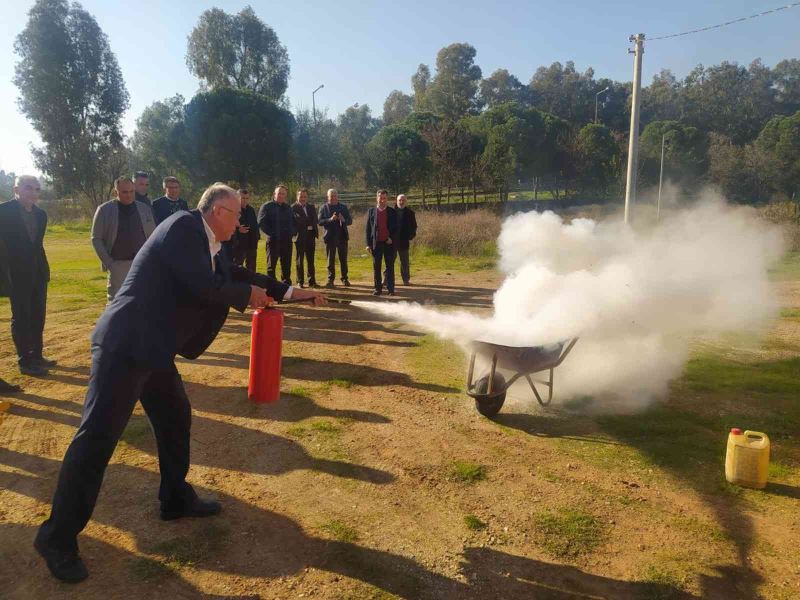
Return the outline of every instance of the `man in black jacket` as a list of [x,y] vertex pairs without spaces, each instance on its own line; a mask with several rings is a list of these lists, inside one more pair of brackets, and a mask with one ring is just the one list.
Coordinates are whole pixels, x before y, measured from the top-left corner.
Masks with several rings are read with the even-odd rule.
[[[10,293],[11,286],[10,281],[10,276],[8,270],[8,259],[3,242],[0,239],[0,298],[7,297]],[[0,394],[13,394],[22,390],[18,385],[11,384],[0,378]]]
[[407,206],[407,198],[403,193],[396,197],[397,231],[396,236],[393,238],[395,249],[399,258],[401,275],[404,285],[411,285],[410,278],[410,266],[409,255],[410,241],[415,238],[417,231],[417,224],[414,210]]
[[377,191],[377,207],[369,209],[366,224],[366,250],[371,253],[373,258],[374,290],[373,295],[381,295],[382,277],[382,262],[386,268],[385,274],[386,286],[390,296],[394,296],[394,264],[396,255],[393,240],[397,230],[397,220],[395,210],[388,206],[388,192],[384,189]]
[[304,282],[304,262],[308,264],[308,286],[317,287],[315,276],[315,252],[316,240],[319,234],[318,229],[318,219],[315,207],[308,202],[309,191],[305,188],[301,188],[297,193],[297,201],[292,207],[295,222],[296,236],[296,272],[298,285],[303,288]]
[[136,171],[133,178],[135,194],[135,200],[147,205],[152,208],[152,203],[148,195],[149,189],[149,174],[144,171]]
[[250,196],[249,189],[243,188],[239,190],[241,203],[241,215],[238,227],[235,235],[233,247],[234,251],[234,262],[236,265],[243,266],[252,272],[256,272],[257,251],[260,238],[259,226],[254,208],[249,204]]
[[56,362],[47,360],[43,356],[43,331],[45,322],[47,290],[50,274],[49,266],[43,245],[47,222],[47,214],[37,206],[41,187],[36,177],[24,175],[17,178],[14,188],[14,199],[0,205],[0,239],[8,255],[7,276],[10,283],[10,296],[12,317],[11,325],[12,335],[17,352],[19,368],[22,373],[34,376],[46,376],[48,368],[54,366]]
[[324,228],[323,240],[326,248],[328,279],[326,288],[334,288],[336,255],[339,254],[342,284],[350,287],[348,276],[348,243],[349,239],[348,226],[352,225],[352,219],[347,206],[339,202],[337,190],[332,188],[327,191],[327,202],[321,208],[318,215],[318,224]]
[[280,185],[274,189],[273,201],[263,204],[259,210],[258,221],[259,226],[267,237],[266,247],[267,251],[267,274],[271,277],[275,277],[276,264],[280,260],[282,282],[291,286],[291,273],[292,239],[295,234],[295,224],[292,209],[287,203],[288,189],[284,185]]
[[179,197],[181,188],[179,180],[173,176],[168,176],[163,179],[163,186],[165,195],[153,201],[152,206],[153,214],[157,225],[176,212],[189,210],[187,202]]
[[174,361],[176,353],[190,359],[199,357],[213,341],[227,318],[230,306],[242,312],[248,305],[256,309],[289,297],[325,304],[319,293],[296,289],[231,264],[220,246],[234,233],[240,217],[240,201],[235,189],[217,183],[205,191],[195,212],[178,212],[158,227],[136,256],[124,284],[97,323],[92,336],[92,367],[81,422],[63,460],[50,516],[40,527],[34,545],[55,577],[65,582],[78,582],[89,575],[78,553],[77,537],[92,515],[106,466],[139,398],[156,435],[161,475],[159,495],[162,520],[210,516],[220,512],[220,503],[200,500],[186,480],[189,464],[191,407]]

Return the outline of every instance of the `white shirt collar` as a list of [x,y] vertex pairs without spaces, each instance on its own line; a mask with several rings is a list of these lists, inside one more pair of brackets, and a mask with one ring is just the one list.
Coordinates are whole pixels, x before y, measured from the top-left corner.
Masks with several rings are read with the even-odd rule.
[[214,260],[216,255],[221,249],[221,244],[216,238],[215,234],[206,221],[204,216],[202,218],[209,245],[209,249],[211,257],[211,267],[213,271],[215,269],[215,265]]

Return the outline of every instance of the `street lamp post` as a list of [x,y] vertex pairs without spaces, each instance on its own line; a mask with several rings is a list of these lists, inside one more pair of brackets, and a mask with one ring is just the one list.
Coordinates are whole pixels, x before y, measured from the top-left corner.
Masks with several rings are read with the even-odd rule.
[[595,94],[595,105],[594,124],[598,124],[598,101],[599,95],[609,91],[609,87],[606,87],[606,88]]
[[315,127],[316,127],[316,119],[315,100],[315,96],[316,92],[323,88],[324,88],[324,84],[320,84],[312,93],[312,111],[313,119]]
[[664,166],[665,146],[667,132],[662,135],[662,136],[660,167],[659,183],[657,203],[657,222],[660,218],[660,209],[661,203],[662,187]]

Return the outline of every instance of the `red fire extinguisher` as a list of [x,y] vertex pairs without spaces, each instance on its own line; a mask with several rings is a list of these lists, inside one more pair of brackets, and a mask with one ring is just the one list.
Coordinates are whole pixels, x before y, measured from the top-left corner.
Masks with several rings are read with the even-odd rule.
[[251,346],[249,372],[248,399],[253,402],[262,403],[276,402],[279,398],[282,351],[282,336],[284,316],[282,311],[275,309],[259,309],[254,312],[252,322]]

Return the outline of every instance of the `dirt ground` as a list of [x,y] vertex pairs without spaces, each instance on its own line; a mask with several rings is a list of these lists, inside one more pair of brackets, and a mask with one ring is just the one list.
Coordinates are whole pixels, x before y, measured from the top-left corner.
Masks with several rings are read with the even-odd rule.
[[[109,466],[95,515],[79,541],[91,577],[75,588],[53,581],[31,544],[37,525],[46,517],[60,461],[79,420],[88,371],[88,336],[97,310],[62,311],[50,316],[46,334],[50,354],[60,362],[47,379],[24,379],[25,390],[0,419],[0,597],[5,598],[277,598],[758,598],[800,598],[800,513],[796,486],[762,500],[754,495],[712,494],[679,475],[684,466],[640,461],[622,440],[611,438],[596,421],[516,402],[494,422],[480,416],[463,393],[464,357],[455,347],[357,308],[332,306],[320,309],[287,307],[281,400],[273,405],[252,405],[246,398],[249,345],[249,315],[232,314],[220,337],[199,360],[178,362],[193,406],[191,482],[201,494],[218,498],[224,506],[220,517],[164,523],[158,519],[158,465],[150,426],[138,408]],[[418,279],[414,288],[399,288],[401,298],[478,310],[488,307],[499,276],[489,271]],[[570,515],[572,510],[592,516],[549,523],[542,515]],[[372,299],[365,285],[336,293]],[[691,401],[691,392],[679,388],[669,402]],[[9,342],[5,320],[1,340]]]

